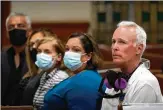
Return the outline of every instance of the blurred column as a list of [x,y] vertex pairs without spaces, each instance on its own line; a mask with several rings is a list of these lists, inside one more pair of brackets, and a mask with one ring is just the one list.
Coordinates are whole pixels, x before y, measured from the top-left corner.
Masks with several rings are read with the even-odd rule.
[[134,8],[135,8],[134,1],[128,1],[128,20],[135,21],[135,17]]

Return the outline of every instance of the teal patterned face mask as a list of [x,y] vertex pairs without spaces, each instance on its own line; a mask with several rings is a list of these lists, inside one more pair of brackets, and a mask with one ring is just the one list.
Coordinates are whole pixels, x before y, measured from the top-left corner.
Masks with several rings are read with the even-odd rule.
[[35,63],[40,69],[47,70],[51,68],[52,68],[52,65],[53,67],[56,63],[56,61],[51,58],[53,57],[44,53],[39,53],[39,55],[38,53],[36,57],[37,59]]
[[76,70],[82,66],[83,62],[81,62],[81,59],[80,61],[82,55],[86,55],[84,54],[79,53],[68,51],[67,52],[66,51],[63,59],[65,66],[71,70],[71,71],[75,71]]

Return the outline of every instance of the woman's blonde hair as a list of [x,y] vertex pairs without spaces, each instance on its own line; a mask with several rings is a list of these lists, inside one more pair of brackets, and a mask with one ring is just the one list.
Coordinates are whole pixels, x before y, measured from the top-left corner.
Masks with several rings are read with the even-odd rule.
[[36,33],[41,33],[43,37],[57,37],[57,36],[54,32],[49,29],[45,28],[41,28],[34,30],[28,38],[27,40],[27,44],[25,52],[26,54],[26,60],[28,68],[29,71],[25,75],[24,77],[33,76],[37,74],[38,74],[38,68],[37,67],[31,58],[30,53],[30,41],[33,35],[38,34]]
[[[69,73],[67,69],[64,65],[63,61],[63,57],[65,52],[65,47],[63,43],[62,43],[60,39],[59,39],[55,36],[47,37],[45,36],[44,38],[39,41],[36,48],[38,49],[38,47],[42,44],[49,42],[52,42],[53,43],[52,46],[55,51],[56,51],[57,55],[60,55],[61,57],[61,63],[60,61],[57,65],[57,69],[58,67],[59,69],[67,71]],[[55,65],[54,69],[56,67]]]

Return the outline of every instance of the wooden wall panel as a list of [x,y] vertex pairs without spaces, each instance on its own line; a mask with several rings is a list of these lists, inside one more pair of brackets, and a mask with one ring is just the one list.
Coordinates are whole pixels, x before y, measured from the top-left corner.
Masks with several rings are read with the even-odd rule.
[[142,19],[141,13],[142,9],[141,2],[139,1],[135,1],[135,22],[140,25],[142,24],[142,22],[141,17]]
[[151,33],[151,43],[153,44],[157,44],[158,30],[157,16],[157,4],[155,3],[151,3],[150,12],[151,12],[150,16],[151,20],[150,18]]
[[[87,32],[88,30],[89,24],[88,22],[80,23],[81,22],[77,23],[67,23],[69,22],[65,23],[46,23],[43,22],[39,23],[32,23],[32,28],[34,29],[41,28],[45,27],[43,28],[48,28],[50,29],[57,34],[60,39],[64,42],[66,42],[69,35],[73,32]],[[9,43],[7,39],[6,38],[5,36],[4,39],[2,41],[2,48],[4,47],[8,47]],[[4,33],[5,29],[5,27],[3,31]]]
[[73,32],[87,32],[88,30],[89,24],[88,22],[80,23],[81,22],[77,23],[70,23],[66,22],[68,23],[33,23],[32,26],[33,29],[36,29],[41,27],[48,28],[52,29],[58,36],[61,40],[65,42],[66,40],[67,42],[67,37]]
[[6,23],[5,25],[6,21],[6,19],[10,12],[10,1],[1,1],[1,24],[2,22],[1,27],[1,33],[2,31],[1,38],[1,48],[4,46],[9,44],[9,40],[7,38],[6,25],[5,27]]

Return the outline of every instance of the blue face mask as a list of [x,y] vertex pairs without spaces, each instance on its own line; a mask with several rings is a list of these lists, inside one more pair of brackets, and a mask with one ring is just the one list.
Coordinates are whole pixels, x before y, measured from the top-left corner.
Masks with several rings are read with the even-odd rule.
[[52,66],[57,62],[51,58],[53,57],[51,56],[50,56],[44,53],[40,53],[39,55],[38,53],[36,57],[37,59],[35,63],[40,69],[47,70],[51,68],[52,68]]
[[82,66],[83,62],[81,62],[81,59],[80,61],[82,54],[80,53],[72,52],[68,51],[67,53],[66,51],[63,59],[65,66],[71,70],[71,71],[75,71],[76,70]]

